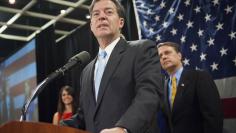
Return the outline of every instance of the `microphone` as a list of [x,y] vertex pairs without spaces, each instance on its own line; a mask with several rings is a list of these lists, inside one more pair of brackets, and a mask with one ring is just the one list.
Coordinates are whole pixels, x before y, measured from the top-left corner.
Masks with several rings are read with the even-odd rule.
[[20,121],[26,120],[26,114],[30,104],[43,89],[47,84],[55,78],[59,76],[60,75],[64,75],[64,72],[70,69],[76,65],[78,64],[80,65],[84,65],[88,63],[90,59],[90,54],[88,52],[84,51],[83,51],[69,59],[69,61],[62,67],[58,69],[54,72],[51,74],[38,85],[37,86],[34,91],[32,95],[30,97],[25,103],[22,108],[22,114],[20,118]]
[[58,69],[53,73],[48,76],[49,81],[50,80],[53,79],[58,76],[60,75],[64,75],[65,71],[69,70],[73,67],[78,64],[81,65],[87,64],[89,62],[90,58],[90,54],[86,51],[83,51],[78,54],[70,58],[68,62],[62,67]]
[[55,71],[61,73],[64,75],[64,72],[70,69],[76,65],[76,64],[83,65],[88,63],[90,59],[90,55],[87,51],[83,51],[78,54],[69,59],[68,63],[66,64],[62,67]]

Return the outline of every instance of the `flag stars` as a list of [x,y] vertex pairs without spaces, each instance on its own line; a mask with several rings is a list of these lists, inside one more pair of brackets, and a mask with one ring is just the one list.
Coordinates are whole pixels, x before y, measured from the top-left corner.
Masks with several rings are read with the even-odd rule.
[[212,65],[210,65],[212,69],[212,71],[217,70],[218,70],[218,63],[217,65],[214,61]]
[[200,57],[200,61],[202,61],[206,60],[206,58],[207,54],[201,53]]
[[141,3],[140,6],[141,8],[145,8],[145,4],[143,3]]
[[213,0],[212,2],[214,6],[219,5],[219,0]]
[[154,33],[154,29],[152,28],[150,28],[149,31],[150,34],[153,34]]
[[188,28],[193,28],[193,22],[192,21],[188,21],[187,25],[186,23],[187,27]]
[[221,48],[223,49],[220,50],[221,56],[227,55],[227,53],[228,49]]
[[203,36],[203,33],[204,31],[200,29],[198,31],[198,35],[199,37]]
[[196,70],[202,70],[200,68],[196,66],[195,69]]
[[232,10],[233,6],[226,5],[228,6],[224,9],[226,12],[226,14],[228,14],[232,12]]
[[166,4],[163,0],[160,5],[161,9],[165,8],[166,6]]
[[172,37],[173,36],[177,34],[177,29],[173,28],[170,32],[172,33]]
[[211,20],[211,15],[210,14],[206,14],[205,17],[205,21],[207,22]]
[[210,38],[207,42],[208,42],[208,46],[211,47],[209,46],[214,45],[214,39]]
[[181,36],[181,40],[180,38],[181,42],[181,43],[185,43],[186,41],[186,37],[185,36]]
[[[194,1],[188,0],[182,0],[184,8],[191,8],[193,14],[189,14],[189,12],[179,12],[176,7],[169,7],[166,1],[162,0],[157,1],[162,5],[158,5],[159,9],[161,8],[167,9],[167,14],[177,14],[171,17],[174,17],[173,23],[162,17],[166,14],[155,14],[151,17],[154,21],[154,23],[159,23],[160,30],[164,30],[165,34],[170,37],[174,37],[177,42],[178,40],[181,44],[186,45],[188,44],[185,55],[189,55],[197,54],[196,64],[192,62],[196,62],[189,57],[191,56],[186,56],[183,61],[183,65],[190,66],[196,69],[202,68],[203,69],[208,69],[213,72],[220,72],[221,68],[222,68],[219,60],[226,59],[231,53],[231,49],[234,51],[231,47],[235,44],[231,41],[236,41],[236,30],[234,30],[231,25],[231,29],[225,28],[229,25],[223,21],[220,21],[225,18],[221,16],[228,14],[228,18],[233,14],[235,10],[235,6],[230,4],[226,4],[221,6],[222,1],[218,0],[210,0],[210,7],[214,7],[203,13],[203,7],[196,3],[191,3]],[[145,22],[145,18],[140,20],[147,28],[142,32],[147,32],[147,34],[143,34],[145,38],[151,33],[156,32],[154,26],[153,29],[150,23],[146,20],[148,22]],[[218,37],[226,37],[220,39],[224,42],[230,41],[228,47],[225,46],[227,43],[219,47],[218,46],[216,37],[214,37],[218,30],[220,33],[227,35]],[[190,29],[195,29],[195,32],[191,32],[196,38],[190,38],[186,35],[176,26],[184,27]],[[158,33],[153,36],[149,36],[158,42],[166,40],[165,39],[164,33]],[[236,67],[236,54],[229,59],[224,61],[226,61],[224,65],[230,65]],[[197,22],[204,24],[198,24],[192,19],[187,15],[195,15],[197,18],[202,20]],[[221,7],[223,6],[221,14],[215,14],[216,12],[210,10]],[[146,11],[142,12],[145,16],[150,9],[146,7]],[[208,55],[213,51],[215,56]],[[199,42],[193,41],[197,39],[201,41]],[[198,43],[205,45],[200,47]],[[207,26],[212,23],[209,29]],[[206,61],[208,65],[204,64]],[[154,13],[154,10],[150,10]],[[175,20],[178,23],[174,23]],[[210,30],[208,33],[207,29]],[[201,15],[197,17],[196,15]],[[231,18],[228,19],[231,20]]]
[[234,60],[231,61],[233,61],[235,66],[236,66],[236,55]]
[[155,17],[156,22],[160,21],[160,17],[161,16],[157,15]]
[[174,12],[174,8],[170,8],[168,12],[170,13],[168,14],[173,14]]
[[146,27],[147,27],[147,21],[143,21],[143,26]]
[[166,28],[169,26],[169,23],[164,21],[162,25],[165,29]]
[[161,36],[159,34],[158,36],[157,34],[156,39],[157,42],[161,40]]
[[222,30],[223,30],[223,23],[220,23],[220,22],[216,25],[217,31]]
[[146,14],[148,15],[152,15],[153,13],[151,9],[148,9]]
[[184,3],[186,7],[190,5],[190,0],[186,0]]
[[189,62],[190,60],[186,58],[183,60],[184,66],[190,65]]
[[231,40],[235,39],[236,37],[236,32],[233,32],[233,31],[229,34],[228,34]]
[[200,9],[202,9],[198,6],[193,10],[197,13],[195,14],[200,13]]
[[184,16],[183,14],[179,14],[177,17],[179,21],[182,21]]
[[192,52],[195,51],[197,51],[197,44],[196,46],[193,42],[190,48]]

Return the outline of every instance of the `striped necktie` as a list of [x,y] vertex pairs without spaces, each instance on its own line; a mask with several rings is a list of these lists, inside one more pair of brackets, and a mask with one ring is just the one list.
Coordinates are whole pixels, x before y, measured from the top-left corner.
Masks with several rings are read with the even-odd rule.
[[171,91],[172,89],[171,98],[171,107],[173,107],[174,100],[176,95],[177,89],[176,81],[176,77],[173,76],[171,80]]
[[101,51],[98,55],[98,57],[97,62],[98,62],[96,71],[95,80],[95,99],[97,100],[99,90],[100,84],[103,74],[106,64],[106,60],[105,59],[107,55],[106,51]]

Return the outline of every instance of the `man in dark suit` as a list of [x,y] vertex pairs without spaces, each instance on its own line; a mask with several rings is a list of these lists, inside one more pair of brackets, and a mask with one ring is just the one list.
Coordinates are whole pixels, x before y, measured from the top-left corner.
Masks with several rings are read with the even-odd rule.
[[165,42],[157,45],[158,53],[160,57],[161,67],[167,72],[169,77],[165,84],[164,99],[164,104],[162,107],[167,117],[170,132],[173,133],[222,133],[223,118],[220,99],[217,88],[213,80],[209,74],[203,71],[197,70],[186,70],[183,66],[181,61],[182,57],[179,46],[178,44],[171,42]]
[[90,25],[91,29],[98,41],[99,45],[99,52],[97,57],[85,67],[81,75],[80,107],[79,116],[82,124],[85,125],[81,128],[94,133],[127,133],[125,132],[134,133],[158,133],[156,115],[159,103],[159,97],[162,93],[163,85],[164,81],[160,71],[161,68],[158,57],[156,54],[156,45],[152,41],[144,40],[127,42],[126,40],[121,37],[120,31],[124,24],[124,10],[118,0],[94,0],[90,7],[91,21]]

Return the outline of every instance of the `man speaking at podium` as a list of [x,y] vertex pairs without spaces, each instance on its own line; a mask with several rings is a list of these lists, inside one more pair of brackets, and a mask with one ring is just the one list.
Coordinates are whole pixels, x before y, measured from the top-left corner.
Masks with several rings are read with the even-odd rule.
[[91,21],[90,25],[93,33],[97,39],[99,44],[99,52],[96,58],[86,66],[81,75],[81,80],[80,103],[79,114],[81,125],[85,125],[81,128],[90,132],[95,133],[158,133],[156,117],[159,102],[159,98],[162,93],[162,78],[160,70],[159,58],[156,54],[155,45],[152,41],[144,40],[128,42],[123,38],[121,36],[121,30],[124,25],[124,10],[118,0],[93,0],[93,1],[90,7]]

